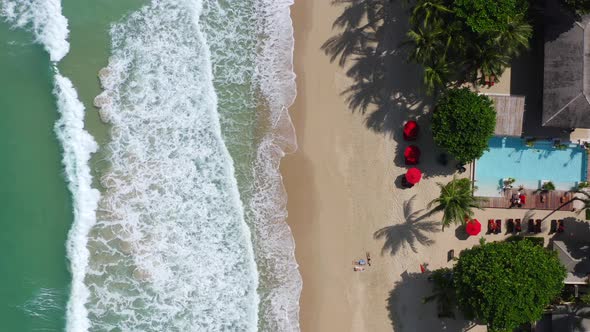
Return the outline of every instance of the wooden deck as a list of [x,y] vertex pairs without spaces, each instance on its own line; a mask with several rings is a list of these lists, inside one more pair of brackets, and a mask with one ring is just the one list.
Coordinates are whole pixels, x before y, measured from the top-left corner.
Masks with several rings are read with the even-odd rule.
[[506,136],[519,137],[522,135],[523,127],[523,117],[525,105],[525,96],[507,95],[501,95],[487,94],[488,97],[493,100],[496,113],[496,120],[495,135],[500,136]]
[[[512,209],[528,209],[551,210],[555,210],[570,199],[571,199],[573,194],[571,192],[561,191],[557,190],[542,194],[533,190],[524,190],[523,193],[526,197],[526,204],[523,204],[520,208],[516,206],[512,207]],[[487,201],[481,204],[483,208],[511,208],[510,198],[512,197],[512,194],[518,191],[514,189],[512,190],[506,190],[504,193],[504,197],[486,197]],[[568,203],[559,210],[564,211],[573,211],[573,203]],[[541,202],[541,195],[545,196],[544,202]],[[563,197],[567,194],[566,198]]]

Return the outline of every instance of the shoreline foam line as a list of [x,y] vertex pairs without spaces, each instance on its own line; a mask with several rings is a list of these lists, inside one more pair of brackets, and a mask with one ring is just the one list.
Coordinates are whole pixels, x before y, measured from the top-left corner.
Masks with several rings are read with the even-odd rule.
[[70,272],[73,278],[66,310],[66,332],[83,332],[89,330],[90,324],[85,306],[89,293],[84,283],[88,261],[87,236],[96,219],[96,209],[100,195],[99,191],[92,188],[92,178],[89,165],[90,155],[98,150],[98,146],[91,135],[84,128],[85,108],[80,101],[71,81],[58,72],[57,63],[69,52],[70,46],[67,40],[69,33],[67,20],[62,14],[61,0],[0,0],[0,15],[15,28],[20,28],[31,31],[36,42],[44,46],[50,57],[54,73],[54,86],[53,93],[56,99],[57,110],[61,116],[54,125],[54,131],[62,146],[63,156],[62,160],[65,170],[65,178],[72,198],[74,220],[68,235],[66,250],[67,257],[70,263]]
[[88,266],[89,252],[86,246],[88,241],[88,234],[96,221],[96,210],[100,194],[98,190],[92,188],[92,177],[90,171],[89,162],[91,155],[97,151],[98,146],[94,139],[84,128],[84,106],[79,100],[76,92],[70,80],[62,76],[56,70],[54,94],[57,98],[58,111],[62,115],[55,125],[55,131],[63,149],[63,161],[68,182],[68,187],[72,195],[74,210],[74,222],[68,234],[67,252],[71,267],[72,281],[66,314],[66,331],[76,332],[87,331],[90,326],[86,304],[89,292],[84,283],[85,272]]
[[280,163],[284,155],[297,151],[297,141],[294,127],[290,118],[288,109],[294,102],[297,92],[293,64],[294,42],[294,33],[290,10],[293,0],[259,0],[257,4],[258,29],[260,54],[258,55],[255,76],[269,111],[269,122],[257,149],[253,170],[254,174],[254,193],[251,203],[251,211],[255,220],[258,241],[257,245],[259,260],[266,262],[280,261],[280,264],[267,264],[262,278],[268,283],[261,292],[261,308],[266,314],[264,330],[292,332],[300,330],[299,317],[299,299],[302,287],[302,280],[295,257],[295,242],[290,228],[287,222],[287,195],[280,171]]

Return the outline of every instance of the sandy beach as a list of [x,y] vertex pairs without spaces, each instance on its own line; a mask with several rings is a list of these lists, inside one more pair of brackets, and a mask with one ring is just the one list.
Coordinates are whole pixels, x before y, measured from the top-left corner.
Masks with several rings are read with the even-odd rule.
[[[302,331],[460,331],[469,327],[464,320],[438,320],[434,303],[422,304],[422,297],[430,295],[431,286],[420,271],[420,263],[431,269],[453,266],[447,259],[447,252],[452,249],[457,253],[478,243],[480,236],[465,239],[453,226],[441,232],[440,216],[423,218],[427,204],[439,194],[436,182],[445,183],[452,179],[455,164],[442,167],[436,162],[437,150],[434,146],[427,123],[427,108],[401,106],[391,110],[385,126],[380,130],[368,129],[366,123],[367,114],[352,113],[342,93],[352,82],[337,63],[331,63],[320,47],[333,34],[332,23],[342,13],[343,7],[331,5],[329,0],[315,1],[297,1],[292,9],[295,31],[295,68],[297,76],[298,96],[290,111],[298,137],[299,150],[284,159],[281,167],[288,196],[289,223],[294,233],[296,245],[296,256],[303,278],[300,319]],[[424,170],[424,179],[412,189],[399,189],[399,178],[408,168],[402,164],[402,151],[409,144],[401,139],[402,123],[412,117],[423,127],[416,144],[424,151],[420,167]],[[420,91],[417,69],[401,62],[390,69],[401,91]],[[533,215],[526,209],[490,209],[476,212],[477,219],[503,218],[544,218],[549,212],[538,212]],[[372,265],[363,272],[353,272],[353,260],[365,257],[366,252],[371,253]],[[575,217],[571,212],[557,212],[551,218]],[[487,241],[502,240],[506,235],[484,235]],[[473,326],[469,331],[486,331],[484,326]],[[469,171],[460,176],[470,176]]]

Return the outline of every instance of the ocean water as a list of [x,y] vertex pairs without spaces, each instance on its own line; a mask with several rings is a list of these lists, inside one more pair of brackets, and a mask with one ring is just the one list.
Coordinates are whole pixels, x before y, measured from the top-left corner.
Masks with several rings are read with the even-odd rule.
[[[56,110],[61,116],[54,128],[62,147],[65,175],[73,201],[73,220],[66,245],[72,279],[67,307],[56,305],[66,316],[67,331],[152,331],[175,330],[298,331],[298,301],[302,283],[294,257],[294,243],[286,221],[286,197],[278,168],[282,156],[296,148],[294,134],[287,110],[296,96],[292,59],[293,38],[289,11],[290,1],[249,0],[239,1],[144,1],[126,2],[110,15],[86,15],[99,22],[94,32],[82,17],[73,18],[73,26],[94,41],[95,52],[83,51],[63,65],[56,64],[69,52],[68,26],[58,1],[41,0],[19,1],[3,0],[3,17],[15,27],[27,29],[50,56]],[[95,77],[88,77],[88,68],[97,67],[103,54],[101,25],[109,20],[110,51],[99,76],[103,91],[94,100],[107,127],[98,123],[89,101],[97,86]],[[82,37],[73,41],[72,53],[77,55],[77,40],[84,44]],[[73,14],[73,7],[86,8],[83,2],[69,5]],[[97,136],[100,147],[86,129]],[[74,78],[75,85],[60,70]]]
[[54,124],[58,117],[53,94],[53,74],[49,57],[41,45],[36,45],[31,34],[21,30],[11,30],[7,22],[0,22],[0,101],[2,116],[0,123],[0,222],[2,229],[0,233],[0,275],[0,331],[62,331],[65,325],[65,307],[68,297],[69,276],[65,245],[67,233],[73,218],[71,214],[72,207],[62,170],[60,146],[54,132]]

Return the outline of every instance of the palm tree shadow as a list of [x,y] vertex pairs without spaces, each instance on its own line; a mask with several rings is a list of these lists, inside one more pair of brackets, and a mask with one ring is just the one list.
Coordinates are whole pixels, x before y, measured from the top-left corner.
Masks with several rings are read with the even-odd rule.
[[329,39],[320,47],[330,58],[331,63],[337,60],[340,66],[350,65],[346,73],[353,82],[351,86],[342,92],[353,112],[357,111],[365,114],[370,108],[370,112],[365,119],[365,125],[376,132],[387,133],[393,136],[406,116],[405,110],[417,110],[418,114],[424,114],[425,95],[421,93],[420,66],[408,63],[400,46],[405,38],[405,32],[409,28],[407,11],[400,1],[382,0],[335,0],[331,2],[336,5],[346,4],[344,11],[334,22],[333,27],[342,31]]
[[381,228],[374,233],[374,238],[378,240],[384,238],[385,242],[382,248],[382,254],[388,253],[393,256],[403,247],[409,247],[414,253],[418,253],[418,244],[425,246],[430,246],[435,242],[424,233],[431,233],[440,231],[440,223],[433,221],[423,221],[428,216],[426,213],[422,214],[424,209],[413,211],[413,202],[416,196],[415,194],[412,198],[404,202],[403,206],[404,218],[405,222]]

